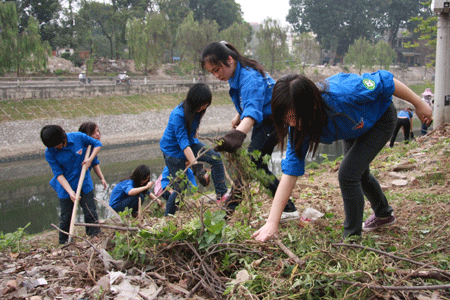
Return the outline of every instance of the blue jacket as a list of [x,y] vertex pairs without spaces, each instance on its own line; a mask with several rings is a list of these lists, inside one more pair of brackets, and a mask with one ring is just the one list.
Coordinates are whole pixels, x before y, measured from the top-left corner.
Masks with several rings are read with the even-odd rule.
[[[392,102],[392,98],[395,88],[393,78],[393,74],[383,70],[372,73],[366,73],[362,75],[341,73],[331,77],[326,80],[327,89],[322,95],[324,101],[331,108],[328,112],[328,122],[327,126],[323,128],[320,142],[329,144],[337,140],[347,140],[357,138],[368,131],[382,116]],[[287,145],[286,158],[282,162],[282,170],[284,174],[295,176],[299,176],[304,174],[305,158],[309,144],[308,138],[303,145],[303,157],[298,158],[289,138]]]
[[400,110],[400,111],[397,116],[399,118],[406,118],[411,119],[413,116],[412,112],[409,112],[405,110]]
[[[168,177],[170,175],[168,167],[166,166],[163,170],[162,175],[161,186],[163,190],[169,185],[170,181]],[[195,176],[190,167],[186,172],[188,179],[193,186],[197,187]]]
[[197,131],[199,125],[199,121],[198,114],[192,125],[191,132],[189,137],[185,125],[184,107],[180,103],[171,113],[169,119],[168,124],[160,141],[160,146],[161,150],[165,155],[177,158],[186,159],[186,157],[183,152],[185,148],[194,144],[198,144],[200,143],[198,139],[194,137]]
[[113,208],[123,200],[129,196],[128,194],[130,190],[134,188],[134,184],[133,180],[129,179],[126,179],[116,184],[116,185],[112,191],[111,194],[109,202],[109,206]]
[[[70,133],[67,133],[67,146],[59,150],[55,148],[47,148],[45,152],[45,157],[51,168],[54,176],[50,182],[50,185],[56,190],[59,199],[67,199],[71,198],[57,180],[58,176],[63,175],[66,179],[74,191],[76,192],[82,168],[81,164],[84,160],[87,146],[90,145],[94,148],[102,146],[101,142],[92,138],[85,134],[80,132],[74,132]],[[82,193],[88,193],[93,190],[93,183],[90,176],[90,172],[86,172],[85,178],[83,182],[82,189]]]
[[237,63],[236,69],[232,78],[229,79],[230,88],[229,93],[237,111],[240,115],[241,120],[245,117],[250,117],[254,119],[257,124],[262,122],[267,117],[271,115],[271,104],[272,90],[275,82],[267,73],[265,78],[256,69],[242,67],[238,61]]

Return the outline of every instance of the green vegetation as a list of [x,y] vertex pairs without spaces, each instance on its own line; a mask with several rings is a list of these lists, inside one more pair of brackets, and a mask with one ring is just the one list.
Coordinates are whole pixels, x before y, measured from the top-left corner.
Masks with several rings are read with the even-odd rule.
[[[44,119],[49,117],[56,118],[63,118],[67,119],[85,116],[90,117],[102,115],[127,114],[138,114],[150,110],[154,110],[171,109],[184,100],[185,93],[152,94],[144,95],[118,96],[110,96],[90,98],[64,99],[52,99],[14,100],[0,101],[0,122],[7,121]],[[215,91],[214,93],[212,105],[224,105],[231,104],[228,91]]]

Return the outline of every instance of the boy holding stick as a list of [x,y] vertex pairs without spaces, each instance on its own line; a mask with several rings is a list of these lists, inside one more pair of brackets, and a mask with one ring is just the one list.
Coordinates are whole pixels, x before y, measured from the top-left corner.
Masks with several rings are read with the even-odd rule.
[[[69,232],[74,205],[77,199],[76,191],[80,185],[80,197],[79,202],[84,212],[85,223],[98,223],[98,218],[94,199],[93,184],[92,180],[90,176],[90,172],[86,172],[84,180],[80,180],[80,176],[84,165],[88,168],[100,150],[102,145],[101,142],[83,133],[79,132],[66,133],[59,125],[46,125],[41,130],[40,136],[43,143],[47,148],[45,152],[45,157],[51,168],[54,176],[49,184],[56,190],[60,203],[61,212],[60,215],[60,229],[66,232]],[[99,228],[86,226],[86,234],[92,237],[96,236],[100,232]],[[64,245],[68,240],[68,235],[60,231],[59,236],[59,243]],[[92,146],[92,152],[87,159],[84,158],[88,145]]]

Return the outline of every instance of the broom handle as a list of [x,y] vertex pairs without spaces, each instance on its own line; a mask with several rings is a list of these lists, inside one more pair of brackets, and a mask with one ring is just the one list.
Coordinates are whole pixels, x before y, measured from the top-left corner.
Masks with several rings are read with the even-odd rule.
[[[77,188],[75,200],[73,209],[72,214],[70,226],[69,233],[70,234],[68,240],[69,243],[72,242],[72,237],[74,230],[74,226],[76,218],[78,205],[79,203],[82,187],[85,176],[87,169],[87,168],[86,164],[83,164],[81,172],[79,182]],[[89,157],[91,148],[90,144],[87,148],[84,160],[87,160]]]

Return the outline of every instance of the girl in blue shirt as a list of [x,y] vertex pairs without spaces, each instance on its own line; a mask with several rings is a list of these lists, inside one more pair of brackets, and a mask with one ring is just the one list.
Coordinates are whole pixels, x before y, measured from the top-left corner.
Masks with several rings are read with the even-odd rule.
[[[220,151],[235,152],[242,144],[248,132],[252,130],[251,142],[248,148],[249,154],[256,150],[261,151],[261,157],[257,160],[252,158],[257,167],[274,178],[267,188],[275,195],[279,182],[263,161],[262,157],[272,154],[277,142],[277,138],[273,121],[270,117],[272,113],[270,103],[274,81],[264,70],[258,62],[243,57],[234,46],[226,42],[212,42],[205,47],[202,53],[202,67],[222,81],[228,81],[230,86],[229,94],[237,112],[236,116],[231,121],[232,129],[222,139],[222,144],[214,149]],[[225,205],[228,214],[232,213],[238,205],[242,197],[239,191],[242,184],[239,180],[235,180],[235,187],[228,198]],[[283,212],[282,221],[300,218],[293,202],[289,200]]]
[[[99,129],[96,123],[94,122],[85,122],[80,125],[80,126],[78,131],[86,134],[91,137],[100,141],[101,137],[101,134]],[[100,180],[105,190],[107,189],[107,183],[100,167],[100,163],[97,157],[96,156],[91,165],[92,168]]]
[[[227,190],[225,182],[223,162],[220,159],[220,154],[210,149],[198,158],[199,152],[204,152],[204,145],[196,137],[200,122],[207,108],[211,104],[212,96],[211,91],[207,85],[200,83],[194,85],[189,89],[186,99],[171,112],[168,123],[160,142],[160,147],[163,153],[166,165],[172,178],[177,178],[176,172],[185,170],[187,161],[195,176],[199,183],[206,187],[209,183],[209,177],[200,162],[206,162],[211,165],[211,173],[214,184],[217,199],[221,199],[226,194]],[[165,216],[175,214],[177,208],[176,201],[177,197],[186,186],[180,184],[180,180],[176,180],[173,187],[174,192],[170,196],[166,205]]]
[[413,119],[413,113],[412,113],[410,108],[408,107],[399,112],[397,116],[397,121],[389,146],[392,148],[394,145],[398,132],[401,127],[403,127],[404,135],[404,139],[405,143],[409,143],[409,137],[413,138],[413,122],[412,117]]
[[148,166],[144,165],[140,165],[135,169],[130,177],[119,182],[114,188],[111,194],[109,204],[115,211],[120,212],[124,210],[128,207],[132,209],[132,215],[133,217],[137,216],[138,211],[139,197],[143,203],[145,195],[149,193],[149,190],[154,183],[150,180],[150,170]]
[[[388,203],[377,180],[370,172],[369,166],[371,162],[390,139],[396,122],[396,111],[392,101],[392,95],[404,100],[415,106],[417,114],[422,121],[430,124],[432,120],[432,109],[404,84],[393,78],[392,74],[386,71],[379,71],[369,74],[358,75],[342,73],[331,77],[318,86],[302,75],[288,75],[279,80],[274,87],[271,103],[277,133],[282,147],[284,139],[288,134],[286,157],[282,162],[283,174],[266,224],[252,235],[259,241],[265,241],[277,232],[282,208],[291,194],[298,177],[304,174],[305,157],[308,151],[314,155],[319,143],[330,143],[337,140],[344,140],[344,149],[345,155],[339,169],[339,182],[344,204],[345,217],[344,226],[344,237],[361,235],[362,230],[371,231],[384,226],[389,226],[396,222],[392,207]],[[364,196],[368,198],[374,213],[363,224]]]

